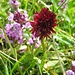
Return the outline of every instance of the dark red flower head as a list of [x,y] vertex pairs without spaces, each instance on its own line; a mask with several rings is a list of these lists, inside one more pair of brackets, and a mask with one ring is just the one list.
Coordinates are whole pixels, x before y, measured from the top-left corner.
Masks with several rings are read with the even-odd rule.
[[48,10],[50,9],[46,8],[44,8],[41,10],[42,11],[38,13],[38,11],[34,16],[34,20],[35,21],[31,22],[32,29],[31,30],[32,34],[35,34],[35,37],[40,37],[41,40],[43,37],[47,37],[45,38],[49,37],[49,35],[53,32],[54,33],[56,32],[52,29],[56,26],[57,26],[56,22],[57,20],[56,19],[56,15],[52,12]]
[[25,15],[24,15],[20,12],[14,12],[14,16],[13,20],[18,23],[23,24],[25,21]]

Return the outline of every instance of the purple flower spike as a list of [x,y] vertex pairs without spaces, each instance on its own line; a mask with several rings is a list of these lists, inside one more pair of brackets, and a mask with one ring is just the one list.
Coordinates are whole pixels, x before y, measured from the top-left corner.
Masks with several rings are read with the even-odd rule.
[[31,27],[30,22],[28,20],[28,15],[26,11],[24,11],[24,13],[20,11],[15,11],[14,14],[13,20],[18,23],[24,28],[26,28]]
[[20,12],[16,12],[15,11],[13,20],[18,23],[23,24],[25,21],[25,15],[24,15]]
[[9,4],[12,5],[12,8],[17,8],[21,5],[20,4],[17,0],[9,0]]
[[14,40],[16,42],[17,40],[20,45],[23,41],[23,37],[22,36],[23,34],[22,29],[20,25],[21,24],[15,23],[11,25],[9,24],[8,23],[5,27],[6,30],[5,31],[10,41],[11,39],[12,43]]
[[9,0],[9,4],[11,5],[14,5],[19,6],[21,4],[16,0]]

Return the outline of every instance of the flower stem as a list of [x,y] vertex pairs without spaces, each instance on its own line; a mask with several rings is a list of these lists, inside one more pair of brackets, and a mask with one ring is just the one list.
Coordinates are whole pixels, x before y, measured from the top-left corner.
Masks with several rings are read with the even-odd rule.
[[42,39],[41,42],[44,53],[45,52],[45,48],[44,39]]
[[55,41],[53,38],[53,41],[54,49],[56,53],[60,64],[63,74],[64,75],[66,75],[64,68],[62,64],[62,61],[61,61],[59,53],[57,49],[56,50]]
[[[45,61],[47,57],[46,51],[46,47],[44,41],[44,39],[42,39],[41,42],[43,50],[43,58],[40,65],[41,71],[42,72],[45,62]],[[41,75],[42,75],[42,74],[41,73]]]
[[4,65],[5,69],[6,75],[9,75],[8,68],[7,69],[7,64]]

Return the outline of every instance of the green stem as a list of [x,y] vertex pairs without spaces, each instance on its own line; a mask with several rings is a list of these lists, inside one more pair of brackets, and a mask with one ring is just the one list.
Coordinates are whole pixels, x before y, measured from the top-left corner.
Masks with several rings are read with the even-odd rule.
[[4,67],[5,75],[9,75],[8,68],[7,67],[7,63],[5,59],[4,59],[2,60],[1,60]]
[[40,74],[42,75],[42,71],[45,63],[45,61],[47,57],[46,51],[46,47],[44,41],[44,39],[42,39],[41,42],[43,50],[43,58],[40,65]]
[[41,42],[44,53],[45,52],[45,48],[44,39],[42,39]]
[[7,69],[7,64],[4,65],[5,69],[5,75],[9,75],[8,68]]
[[5,53],[1,51],[0,50],[1,55],[2,53],[4,57],[5,56],[8,58],[13,60],[14,61],[19,62],[17,60],[11,57]]
[[62,64],[62,61],[61,61],[59,53],[57,49],[56,50],[55,41],[53,38],[54,49],[56,53],[60,64],[63,74],[64,75],[66,75],[64,68]]

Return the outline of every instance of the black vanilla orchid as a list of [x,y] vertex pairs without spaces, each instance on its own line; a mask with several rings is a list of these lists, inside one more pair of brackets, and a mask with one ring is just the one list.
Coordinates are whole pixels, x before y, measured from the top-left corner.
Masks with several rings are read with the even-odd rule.
[[49,11],[49,9],[48,8],[44,8],[39,12],[37,12],[34,16],[34,20],[35,21],[31,22],[32,29],[31,30],[32,34],[35,34],[35,37],[39,37],[40,39],[40,40],[45,37],[46,37],[46,38],[50,36],[51,33],[55,33],[54,28],[56,25],[57,27],[56,21],[57,23],[56,16],[54,13],[55,12]]

